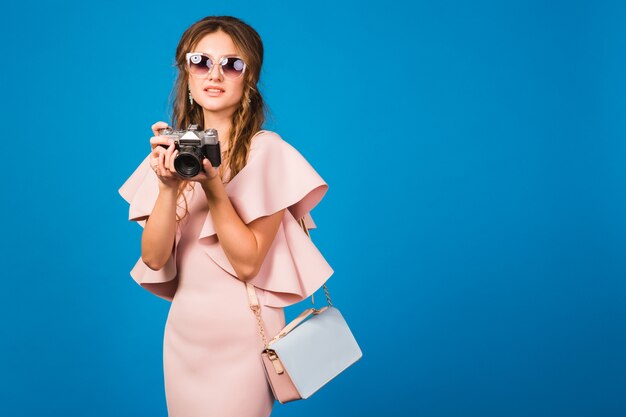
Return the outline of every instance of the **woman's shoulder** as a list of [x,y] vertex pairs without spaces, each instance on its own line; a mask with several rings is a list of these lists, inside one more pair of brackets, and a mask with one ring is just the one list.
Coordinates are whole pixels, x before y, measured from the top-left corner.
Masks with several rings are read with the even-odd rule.
[[259,176],[266,177],[270,172],[282,172],[278,177],[285,175],[288,177],[291,174],[302,171],[308,171],[312,169],[309,163],[303,155],[277,132],[269,130],[260,130],[252,137],[246,163],[240,172],[231,180],[231,187],[240,182],[249,181],[250,177],[255,178]]
[[257,147],[269,145],[279,145],[280,147],[280,142],[286,142],[277,132],[270,130],[260,130],[252,136],[251,147]]
[[284,156],[298,154],[300,154],[296,148],[279,134],[277,132],[270,130],[261,130],[253,136],[250,146],[250,150],[251,154],[260,154],[264,155],[268,153],[274,154],[278,153]]

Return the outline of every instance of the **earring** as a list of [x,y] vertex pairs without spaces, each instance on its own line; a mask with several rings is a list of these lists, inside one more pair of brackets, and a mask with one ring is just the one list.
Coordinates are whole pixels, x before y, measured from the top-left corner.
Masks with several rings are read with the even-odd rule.
[[193,105],[193,98],[191,94],[191,92],[189,89],[189,97],[190,105]]

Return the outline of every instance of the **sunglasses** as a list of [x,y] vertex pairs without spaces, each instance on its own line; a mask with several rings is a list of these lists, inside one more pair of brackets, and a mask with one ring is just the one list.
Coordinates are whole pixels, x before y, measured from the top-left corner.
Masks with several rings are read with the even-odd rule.
[[[187,67],[191,75],[198,77],[205,77],[211,72],[215,62],[214,58],[207,54],[196,52],[186,53]],[[225,77],[230,78],[235,78],[239,77],[244,73],[246,66],[245,62],[239,56],[223,56],[218,61],[221,74]]]

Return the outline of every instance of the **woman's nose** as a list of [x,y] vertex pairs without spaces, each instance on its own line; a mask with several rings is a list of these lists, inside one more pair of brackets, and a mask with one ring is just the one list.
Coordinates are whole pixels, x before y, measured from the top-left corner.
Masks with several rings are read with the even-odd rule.
[[208,73],[209,80],[217,79],[221,79],[221,72],[219,66],[220,65],[213,65],[209,70],[209,75]]

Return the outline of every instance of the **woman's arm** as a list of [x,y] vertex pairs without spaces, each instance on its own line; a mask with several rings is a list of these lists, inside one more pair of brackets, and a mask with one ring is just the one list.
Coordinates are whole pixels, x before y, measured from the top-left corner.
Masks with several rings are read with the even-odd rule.
[[[150,126],[154,136],[149,139],[152,151],[150,157],[150,164],[159,181],[159,193],[153,209],[146,222],[142,236],[142,260],[150,269],[157,270],[163,268],[173,251],[176,233],[176,205],[178,189],[181,179],[175,174],[172,156],[175,150],[173,143],[167,136],[163,137],[159,135],[160,129],[168,127],[167,123],[160,121]],[[159,145],[168,146],[167,150]]]
[[159,193],[153,209],[146,222],[142,236],[142,252],[141,256],[144,263],[150,268],[154,270],[159,270],[165,265],[172,252],[175,239],[176,229],[176,209],[177,187],[160,187]]
[[214,226],[223,250],[240,280],[246,281],[256,276],[275,237],[284,213],[284,209],[271,215],[258,218],[247,225],[242,221],[232,205],[219,175],[201,183],[209,204],[209,213],[212,217]]

